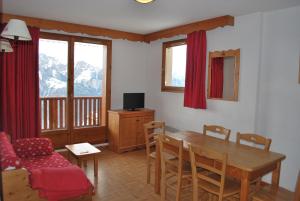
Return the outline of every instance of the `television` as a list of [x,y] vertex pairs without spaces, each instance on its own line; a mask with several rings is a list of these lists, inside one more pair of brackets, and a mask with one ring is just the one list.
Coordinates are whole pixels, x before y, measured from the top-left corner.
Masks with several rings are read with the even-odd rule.
[[133,111],[139,108],[144,108],[144,100],[145,94],[143,93],[124,93],[123,96],[123,108],[124,110],[128,110]]

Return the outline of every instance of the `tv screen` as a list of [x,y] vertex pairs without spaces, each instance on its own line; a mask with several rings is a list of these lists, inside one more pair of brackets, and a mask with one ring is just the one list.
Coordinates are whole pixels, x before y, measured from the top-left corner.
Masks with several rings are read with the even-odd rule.
[[144,108],[144,100],[145,94],[143,93],[124,93],[123,96],[123,109],[126,110],[134,110],[138,108]]

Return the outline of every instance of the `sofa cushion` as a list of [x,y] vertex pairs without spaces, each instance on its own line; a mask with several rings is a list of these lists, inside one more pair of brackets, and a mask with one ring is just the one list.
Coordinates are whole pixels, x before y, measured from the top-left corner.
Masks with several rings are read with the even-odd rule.
[[0,162],[1,170],[13,169],[17,169],[22,167],[22,164],[20,159],[16,154],[14,150],[12,145],[4,132],[0,132]]
[[70,163],[70,162],[57,152],[53,152],[51,155],[34,157],[30,158],[22,158],[22,163],[25,168],[30,172],[33,170],[43,168],[54,168],[67,167],[73,164]]
[[75,165],[70,165],[72,166],[61,168],[45,168],[37,169],[32,171],[30,176],[31,184],[32,188],[39,190],[39,194],[41,198],[44,198],[48,200],[73,200],[72,198],[87,194],[91,189],[92,191],[92,186],[82,169]]
[[14,144],[14,148],[17,155],[22,158],[27,158],[39,156],[44,156],[51,155],[53,151],[53,148],[51,140],[47,138],[26,138],[22,139],[18,139]]

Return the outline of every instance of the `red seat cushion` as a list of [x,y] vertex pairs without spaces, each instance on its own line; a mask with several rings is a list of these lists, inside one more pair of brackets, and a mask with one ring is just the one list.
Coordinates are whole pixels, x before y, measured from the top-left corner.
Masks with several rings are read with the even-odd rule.
[[17,155],[22,158],[29,158],[38,156],[42,156],[51,155],[53,151],[53,148],[51,140],[47,138],[25,138],[23,139],[18,139],[14,144],[14,148],[16,152]]
[[31,172],[33,170],[42,168],[57,167],[67,167],[72,165],[70,162],[61,155],[59,153],[53,152],[53,154],[45,156],[41,156],[29,158],[22,158],[22,163],[25,168],[29,171]]
[[72,166],[61,168],[48,168],[36,169],[32,171],[31,176],[31,184],[33,189],[38,189],[40,197],[45,198],[48,200],[62,200],[76,197],[88,193],[92,186],[90,182],[83,171],[79,167],[75,165],[70,165]]
[[4,132],[1,132],[0,135],[0,162],[1,170],[10,169],[15,169],[23,167],[20,159],[16,154],[14,150],[12,145]]

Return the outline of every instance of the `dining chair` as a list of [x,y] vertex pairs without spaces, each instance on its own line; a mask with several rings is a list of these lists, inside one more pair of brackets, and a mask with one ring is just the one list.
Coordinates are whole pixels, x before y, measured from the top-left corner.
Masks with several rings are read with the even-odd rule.
[[241,144],[241,141],[244,141],[256,144],[257,145],[262,145],[264,150],[267,151],[269,151],[272,140],[263,136],[257,134],[243,133],[237,132],[236,142],[237,144]]
[[[170,188],[176,192],[176,201],[181,200],[181,191],[191,186],[192,175],[190,169],[189,171],[184,169],[183,156],[182,157],[183,149],[183,140],[178,140],[169,136],[165,135],[159,135],[158,140],[159,138],[159,144],[161,159],[161,173],[161,200],[164,201],[166,200],[167,193],[167,189]],[[176,160],[167,158],[166,155],[171,155],[176,158]]]
[[209,131],[210,132],[222,135],[223,136],[225,141],[229,141],[229,139],[231,131],[230,129],[227,129],[221,126],[215,125],[204,125],[203,128],[203,134],[206,135],[207,135]]
[[253,195],[253,201],[300,201],[300,170],[298,173],[298,177],[294,193],[285,189],[281,187],[275,187],[270,184],[265,186],[261,189],[257,193]]
[[165,122],[159,121],[152,121],[145,124],[144,123],[144,128],[145,142],[146,148],[147,166],[147,181],[148,185],[150,182],[150,178],[151,164],[152,160],[155,161],[156,155],[155,149],[154,148],[156,144],[155,138],[160,134],[164,134],[165,132]]
[[[265,151],[269,151],[272,140],[263,136],[257,134],[247,133],[243,133],[237,132],[236,142],[237,144],[241,144],[241,142],[245,142],[252,143],[255,145],[260,145],[264,146],[261,148]],[[262,179],[260,177],[256,179],[252,181],[251,180],[251,184],[255,184],[255,191],[257,191],[260,189],[261,185],[261,181]],[[249,145],[248,143],[247,145]]]
[[[235,199],[235,197],[239,195],[240,189],[240,184],[234,180],[226,177],[226,170],[228,155],[223,153],[218,152],[213,150],[193,145],[189,145],[189,151],[191,163],[192,170],[193,196],[193,201],[198,201],[198,197],[199,189],[203,190],[209,194],[209,201],[216,197],[218,201],[221,201],[225,199]],[[201,157],[204,160],[196,160]],[[210,174],[206,173],[210,171]],[[200,172],[198,167],[200,167]]]

